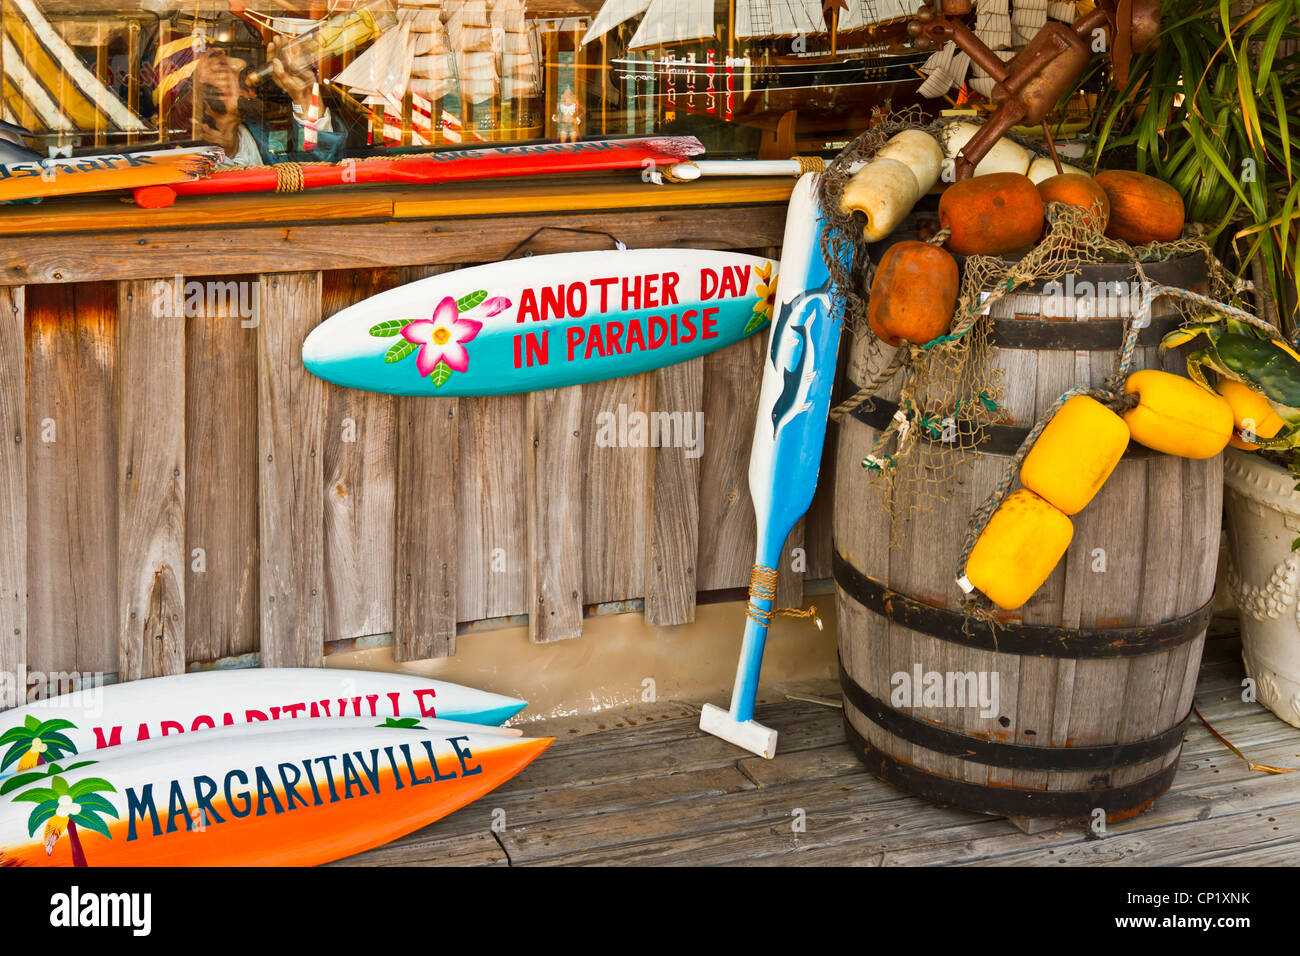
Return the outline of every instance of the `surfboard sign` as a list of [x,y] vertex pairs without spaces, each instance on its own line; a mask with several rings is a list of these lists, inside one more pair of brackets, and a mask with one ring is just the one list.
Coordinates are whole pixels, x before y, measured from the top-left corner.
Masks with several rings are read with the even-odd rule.
[[388,718],[442,718],[486,725],[500,725],[526,707],[526,701],[441,681],[382,672],[316,668],[269,668],[190,673],[96,687],[38,701],[0,713],[0,776],[23,772],[64,757],[138,741],[239,724],[284,721],[311,723],[341,718],[369,718],[379,723]]
[[48,764],[0,782],[0,866],[161,866],[316,865],[387,843],[459,809],[513,777],[552,743],[554,738],[532,739],[444,726],[438,721],[387,718],[368,728],[337,729],[330,721],[301,721],[295,730],[269,733],[255,727],[237,726],[118,748]]
[[664,367],[726,347],[767,326],[771,316],[778,262],[723,250],[644,249],[566,253],[525,258],[478,266],[420,280],[376,295],[325,320],[308,335],[301,352],[305,368],[327,381],[356,389],[402,395],[473,396],[520,393],[609,379]]

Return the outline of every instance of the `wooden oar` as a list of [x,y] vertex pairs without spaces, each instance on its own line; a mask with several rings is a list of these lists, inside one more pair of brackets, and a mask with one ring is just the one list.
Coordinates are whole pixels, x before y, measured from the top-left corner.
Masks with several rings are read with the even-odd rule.
[[747,618],[730,712],[706,703],[701,716],[700,728],[769,759],[775,755],[777,732],[752,720],[762,660],[784,543],[795,523],[807,511],[815,491],[824,439],[842,321],[832,302],[830,275],[819,246],[825,224],[816,198],[820,176],[812,172],[801,177],[790,199],[778,284],[777,307],[766,352],[748,480],[757,518],[758,539],[747,608]]

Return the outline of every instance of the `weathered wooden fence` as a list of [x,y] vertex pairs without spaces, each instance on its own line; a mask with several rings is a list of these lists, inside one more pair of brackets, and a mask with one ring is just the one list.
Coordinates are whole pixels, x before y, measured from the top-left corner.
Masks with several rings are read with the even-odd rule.
[[[614,232],[630,245],[749,249],[772,254],[783,230],[784,204],[411,221],[149,230],[7,237],[0,294],[0,672],[114,671],[125,679],[182,671],[187,664],[259,651],[262,665],[319,665],[326,642],[391,632],[398,661],[453,654],[458,623],[526,614],[535,642],[578,637],[586,605],[642,599],[650,623],[670,625],[692,621],[697,592],[745,587],[755,534],[746,478],[764,335],[708,356],[652,373],[548,392],[478,399],[413,399],[346,391],[305,374],[299,361],[302,338],[324,317],[379,291],[421,276],[530,249],[548,252],[608,246],[608,239],[580,231]],[[688,457],[681,448],[603,447],[596,439],[598,414],[641,411],[703,412],[702,456]],[[830,574],[829,507],[821,501],[810,515],[805,575]],[[784,574],[781,599],[798,601],[801,574]],[[802,525],[789,545],[802,546]]]

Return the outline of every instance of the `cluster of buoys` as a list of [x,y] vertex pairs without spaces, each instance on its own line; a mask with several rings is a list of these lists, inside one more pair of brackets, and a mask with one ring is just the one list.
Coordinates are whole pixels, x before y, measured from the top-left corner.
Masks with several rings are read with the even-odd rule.
[[1185,377],[1150,368],[1129,375],[1124,394],[1136,396],[1136,404],[1119,414],[1090,396],[1077,395],[1067,400],[1047,424],[1021,464],[1019,488],[996,509],[975,544],[964,571],[965,583],[978,589],[1003,610],[1014,610],[1022,606],[1046,581],[1069,547],[1074,532],[1071,518],[1090,503],[1121,460],[1130,439],[1155,450],[1179,457],[1204,460],[1221,452],[1233,434],[1233,411],[1225,399]]

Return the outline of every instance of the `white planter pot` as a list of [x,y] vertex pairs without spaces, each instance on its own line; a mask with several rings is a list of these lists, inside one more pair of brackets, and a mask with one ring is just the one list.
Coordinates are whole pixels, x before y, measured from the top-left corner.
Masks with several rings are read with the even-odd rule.
[[1229,546],[1228,586],[1240,613],[1244,662],[1247,675],[1255,680],[1256,699],[1289,724],[1300,727],[1300,551],[1291,551],[1291,544],[1300,534],[1300,493],[1294,490],[1297,480],[1282,468],[1252,454],[1230,448],[1225,453],[1225,498]]

